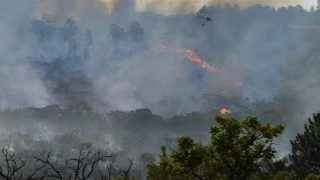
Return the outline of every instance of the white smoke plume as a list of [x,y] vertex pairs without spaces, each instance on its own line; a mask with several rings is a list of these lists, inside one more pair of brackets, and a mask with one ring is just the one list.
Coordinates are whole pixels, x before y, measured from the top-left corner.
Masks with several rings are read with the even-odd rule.
[[30,65],[27,58],[32,56],[33,41],[33,36],[30,30],[30,25],[29,23],[34,11],[34,3],[32,0],[28,1],[10,1],[0,0],[0,34],[1,38],[0,47],[0,108],[2,109],[24,107],[29,106],[42,107],[52,102],[49,94],[46,90],[46,88],[35,70]]

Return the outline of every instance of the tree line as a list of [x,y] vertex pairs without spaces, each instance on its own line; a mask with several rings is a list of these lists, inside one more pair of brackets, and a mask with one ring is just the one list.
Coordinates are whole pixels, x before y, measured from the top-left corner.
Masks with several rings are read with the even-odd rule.
[[62,153],[58,151],[53,151],[34,152],[26,150],[21,152],[13,148],[10,145],[2,147],[0,153],[0,179],[11,180],[43,180],[48,179],[71,180],[87,180],[92,179],[111,180],[115,179],[124,180],[137,179],[164,180],[179,180],[183,179],[190,180],[207,180],[216,179],[221,180],[274,179],[279,180],[312,179],[320,179],[320,113],[314,115],[305,125],[304,132],[297,134],[295,139],[291,140],[292,149],[288,156],[279,158],[274,139],[281,135],[285,127],[281,125],[276,125],[269,123],[262,123],[255,117],[248,117],[241,119],[225,116],[216,116],[216,123],[210,130],[210,135],[209,142],[205,144],[187,136],[178,137],[175,144],[161,147],[161,153],[158,158],[150,157],[145,153],[145,162],[146,174],[138,171],[132,159],[127,159],[121,165],[117,163],[117,155],[104,150],[100,150],[93,147],[89,144],[82,144],[75,148],[68,149],[68,153]]
[[115,165],[115,156],[99,150],[95,150],[89,145],[83,145],[77,149],[74,149],[73,156],[71,157],[62,158],[51,152],[29,156],[22,157],[9,147],[7,146],[2,147],[0,155],[1,159],[0,174],[0,179],[11,180],[43,180],[47,179],[70,180],[81,180],[96,179],[105,180],[118,179],[129,180],[133,164],[133,163],[130,159],[127,168],[120,168]]
[[270,179],[283,180],[308,179],[320,179],[320,114],[315,114],[305,126],[305,130],[302,134],[298,134],[294,140],[290,141],[292,146],[292,151],[287,157],[277,158],[277,152],[275,148],[274,139],[280,135],[284,131],[284,126],[268,124],[261,124],[257,118],[253,117],[248,117],[244,119],[238,119],[218,116],[216,119],[217,125],[211,128],[210,137],[208,144],[197,143],[195,140],[189,137],[182,137],[178,138],[176,148],[171,148],[169,153],[166,147],[162,147],[162,151],[157,162],[150,163],[147,168],[148,170],[148,179],[155,180],[169,179],[171,180],[188,179],[209,180],[213,179],[224,180]]

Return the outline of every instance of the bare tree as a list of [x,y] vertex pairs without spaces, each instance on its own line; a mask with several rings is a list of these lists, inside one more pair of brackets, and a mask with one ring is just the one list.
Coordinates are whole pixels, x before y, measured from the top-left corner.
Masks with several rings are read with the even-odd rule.
[[95,152],[90,148],[81,147],[79,150],[78,155],[77,157],[65,160],[65,163],[59,168],[58,164],[53,162],[51,157],[51,153],[48,153],[47,157],[45,158],[34,157],[38,162],[42,163],[45,168],[44,168],[43,172],[46,177],[51,178],[55,178],[61,180],[67,179],[70,180],[89,180],[93,173],[97,168],[100,162],[104,162],[108,158],[113,157],[106,154],[99,151]]
[[10,180],[23,180],[21,179],[30,180],[41,180],[45,178],[45,176],[39,176],[39,174],[44,167],[45,166],[37,166],[33,169],[27,169],[27,164],[28,166],[27,161],[22,159],[22,158],[17,156],[13,151],[14,150],[10,150],[8,146],[3,146],[1,149],[0,175],[1,179]]
[[101,180],[111,180],[113,176],[118,175],[119,175],[119,174],[114,165],[115,161],[115,157],[113,157],[108,160],[108,161],[103,163],[98,166],[98,170],[99,174]]
[[92,149],[82,148],[79,151],[78,157],[66,160],[66,168],[70,169],[72,173],[68,176],[70,177],[74,180],[85,180],[89,179],[94,171],[99,165],[100,162],[103,162],[112,157],[113,156],[107,155],[99,151],[97,152],[93,152]]
[[14,152],[10,151],[8,146],[4,146],[1,150],[1,158],[2,162],[0,166],[0,177],[6,180],[19,180],[23,178],[23,173],[21,172],[24,167],[25,167],[26,163],[26,161],[21,158],[18,158],[15,154]]
[[51,178],[55,178],[61,180],[63,180],[63,170],[57,168],[57,165],[56,165],[52,162],[51,153],[48,153],[46,157],[47,158],[41,158],[34,156],[35,159],[40,163],[42,163],[42,166],[44,177]]
[[133,165],[133,161],[131,160],[129,160],[129,165],[126,169],[122,170],[120,170],[120,174],[121,174],[124,180],[129,180],[130,179],[130,175]]
[[119,168],[114,165],[115,161],[115,158],[112,158],[111,160],[103,164],[100,164],[100,166],[98,166],[98,169],[100,177],[101,180],[111,180],[115,177],[118,177],[124,180],[129,180],[130,178],[131,171],[133,166],[133,162],[132,160],[128,160],[130,161],[129,166],[125,169]]
[[43,180],[47,179],[70,180],[86,180],[100,178],[102,180],[110,180],[114,178],[120,178],[124,180],[129,180],[131,171],[133,166],[133,162],[131,159],[129,166],[124,169],[116,167],[115,164],[116,160],[115,156],[107,155],[107,153],[100,151],[95,151],[89,147],[85,146],[77,150],[77,157],[60,161],[50,152],[43,157],[33,156],[28,163],[17,155],[6,146],[1,149],[0,170],[0,179],[9,180]]

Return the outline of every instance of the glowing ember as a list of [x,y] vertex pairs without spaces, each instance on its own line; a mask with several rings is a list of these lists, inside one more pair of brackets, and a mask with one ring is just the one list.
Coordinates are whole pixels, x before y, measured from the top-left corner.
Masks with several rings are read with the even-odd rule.
[[201,68],[206,70],[210,72],[211,72],[219,70],[215,67],[211,65],[205,61],[191,49],[186,49],[185,51],[184,49],[184,54],[187,59],[191,62],[198,64]]
[[230,114],[232,112],[226,108],[222,108],[221,110],[220,108],[220,112],[219,110],[220,114],[226,115],[224,114]]

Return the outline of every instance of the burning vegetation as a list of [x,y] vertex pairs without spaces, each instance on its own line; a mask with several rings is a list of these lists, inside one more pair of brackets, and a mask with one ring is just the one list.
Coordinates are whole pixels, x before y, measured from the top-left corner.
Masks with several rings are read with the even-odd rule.
[[223,115],[229,114],[232,112],[230,110],[226,108],[223,108],[219,110],[219,113]]
[[218,72],[221,70],[219,69],[213,65],[211,65],[207,62],[201,58],[201,56],[197,54],[194,50],[190,49],[179,49],[178,51],[179,53],[183,53],[186,59],[191,62],[197,65],[201,68],[209,72]]

